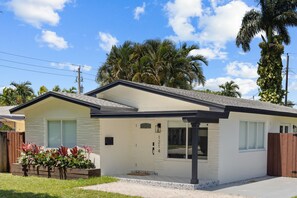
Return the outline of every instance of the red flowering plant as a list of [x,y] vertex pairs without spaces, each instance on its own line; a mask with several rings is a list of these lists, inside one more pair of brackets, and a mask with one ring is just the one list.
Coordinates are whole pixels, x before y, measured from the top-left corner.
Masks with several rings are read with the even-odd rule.
[[66,168],[79,168],[84,169],[91,168],[95,168],[95,166],[88,157],[92,151],[91,147],[85,146],[83,148],[74,147],[70,149],[64,146],[57,149],[52,149],[44,150],[43,148],[31,143],[27,143],[22,145],[21,149],[22,153],[19,159],[19,163],[25,166],[29,166],[31,165],[39,167],[40,166],[48,167],[50,171],[54,167],[66,170]]
[[34,166],[38,164],[37,160],[38,158],[39,153],[43,149],[35,144],[29,143],[23,143],[21,147],[21,157],[19,158],[19,162],[24,166],[28,166],[32,165]]
[[[69,161],[69,168],[78,168],[82,169],[95,168],[94,162],[93,164],[87,155],[90,154],[86,152],[86,149],[82,149],[77,147],[75,147],[70,150],[71,154],[71,157]],[[88,152],[91,152],[91,148],[89,146]]]

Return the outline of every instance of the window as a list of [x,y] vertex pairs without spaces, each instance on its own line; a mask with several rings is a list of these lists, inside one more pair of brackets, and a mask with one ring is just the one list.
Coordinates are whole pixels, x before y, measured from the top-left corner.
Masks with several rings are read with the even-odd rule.
[[[181,122],[169,122],[168,125],[168,158],[192,159],[192,129],[188,124]],[[198,155],[198,159],[207,159],[208,143],[208,129],[206,128],[200,128],[199,131],[199,136]]]
[[56,121],[48,121],[48,147],[51,148],[56,148],[61,146],[62,145],[68,147],[72,147],[76,146],[76,121],[70,120],[60,120]]
[[289,131],[289,126],[291,125],[287,124],[281,124],[280,127],[280,131],[278,132],[283,133],[288,133]]
[[264,123],[262,122],[252,122],[242,121],[240,122],[239,139],[239,150],[244,150],[263,149],[264,147],[264,133],[265,135],[264,129],[265,131]]

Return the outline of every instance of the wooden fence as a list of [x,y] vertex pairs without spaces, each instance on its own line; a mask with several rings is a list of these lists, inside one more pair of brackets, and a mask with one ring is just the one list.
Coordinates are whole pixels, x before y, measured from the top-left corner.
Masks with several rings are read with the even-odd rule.
[[269,133],[268,136],[268,143],[267,170],[267,174],[271,176],[297,177],[297,134],[287,133]]
[[17,162],[17,158],[20,157],[20,149],[23,142],[24,144],[25,138],[25,133],[23,132],[0,132],[0,172],[9,172],[12,165],[12,164]]

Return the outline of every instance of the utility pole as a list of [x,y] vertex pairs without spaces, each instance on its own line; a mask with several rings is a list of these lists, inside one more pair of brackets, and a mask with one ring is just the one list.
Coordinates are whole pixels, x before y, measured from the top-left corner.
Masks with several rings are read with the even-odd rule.
[[285,90],[285,106],[287,106],[288,100],[288,80],[289,66],[289,53],[287,53],[287,58],[286,73],[286,83],[285,87],[286,85]]
[[77,75],[76,82],[78,83],[77,87],[79,88],[77,90],[79,91],[76,93],[81,94],[83,91],[83,87],[81,83],[82,81],[83,83],[83,78],[81,76],[81,72],[82,74],[81,69],[81,65],[77,65],[78,67],[77,72],[78,74]]

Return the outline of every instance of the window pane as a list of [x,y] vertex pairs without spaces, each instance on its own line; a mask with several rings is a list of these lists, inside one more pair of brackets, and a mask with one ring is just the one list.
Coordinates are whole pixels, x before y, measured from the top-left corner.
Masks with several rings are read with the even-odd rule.
[[73,147],[77,145],[76,140],[76,121],[63,121],[63,146],[69,147]]
[[241,121],[240,124],[239,140],[239,148],[240,150],[244,150],[247,149],[247,122]]
[[48,121],[48,147],[53,148],[59,148],[57,147],[61,146],[61,122],[59,121]]
[[257,141],[257,148],[264,148],[264,123],[258,123],[258,131],[257,136],[258,134]]
[[250,149],[254,149],[256,148],[257,134],[257,123],[255,122],[249,122],[248,133],[248,148]]
[[[199,131],[199,137],[198,154],[198,159],[207,159],[208,145],[208,129],[206,128],[200,128]],[[188,159],[192,159],[192,128],[189,128],[188,135]]]
[[168,128],[168,158],[186,158],[186,128]]
[[285,126],[285,133],[288,133],[289,129],[289,126]]
[[280,133],[283,133],[283,126],[281,124],[280,129]]

